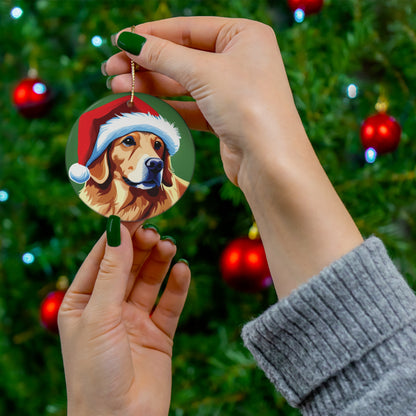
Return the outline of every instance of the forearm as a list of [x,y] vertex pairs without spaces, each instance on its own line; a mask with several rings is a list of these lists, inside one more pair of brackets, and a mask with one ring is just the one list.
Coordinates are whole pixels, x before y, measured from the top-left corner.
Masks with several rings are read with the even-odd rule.
[[273,137],[273,143],[266,143],[266,146],[260,145],[244,159],[240,170],[239,184],[249,203],[257,223],[266,252],[275,287],[279,298],[285,297],[294,289],[318,273],[326,266],[344,255],[363,241],[361,236],[351,217],[335,191],[322,167],[307,137],[297,113],[288,111],[285,125],[275,126],[274,123],[263,124],[260,137]]

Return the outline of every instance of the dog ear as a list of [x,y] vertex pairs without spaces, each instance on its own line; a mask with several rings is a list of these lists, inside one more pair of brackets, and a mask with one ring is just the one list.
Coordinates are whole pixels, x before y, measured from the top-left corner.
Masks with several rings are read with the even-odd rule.
[[165,186],[170,187],[173,185],[172,178],[173,174],[172,173],[171,166],[171,162],[169,153],[165,150],[165,153],[163,158],[164,166],[163,171],[162,182]]
[[109,168],[108,157],[108,152],[104,151],[94,162],[92,162],[89,168],[91,177],[96,183],[101,184],[107,181],[110,172]]

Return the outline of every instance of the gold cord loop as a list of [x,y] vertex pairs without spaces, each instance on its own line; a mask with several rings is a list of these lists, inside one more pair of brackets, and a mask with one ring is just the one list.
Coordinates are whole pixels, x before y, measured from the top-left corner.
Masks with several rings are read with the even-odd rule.
[[132,104],[134,99],[135,85],[135,66],[133,60],[131,62],[131,75],[132,83],[131,81],[132,86],[131,91],[131,96],[130,101]]
[[[132,59],[131,62],[131,86],[131,91],[130,104],[132,105],[134,100],[135,84],[135,76],[136,66],[134,61]],[[131,28],[131,32],[134,32],[135,26],[132,26]]]

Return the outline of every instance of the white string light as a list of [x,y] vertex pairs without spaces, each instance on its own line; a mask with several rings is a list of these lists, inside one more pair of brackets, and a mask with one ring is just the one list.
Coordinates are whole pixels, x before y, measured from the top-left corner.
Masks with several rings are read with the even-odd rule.
[[9,196],[8,192],[5,190],[0,190],[0,202],[6,202],[8,200]]
[[31,264],[35,261],[35,257],[32,253],[28,252],[25,252],[22,257],[22,261],[26,264]]
[[97,36],[94,36],[91,40],[92,45],[96,47],[98,47],[102,46],[103,42],[103,40],[100,36],[96,35]]
[[358,88],[355,84],[351,83],[347,88],[347,94],[348,98],[353,99],[357,97],[358,95]]
[[13,19],[19,19],[23,14],[23,10],[19,7],[15,7],[11,10],[10,15]]
[[304,21],[305,17],[305,11],[303,9],[299,8],[295,10],[294,14],[294,18],[297,23],[302,23]]
[[374,163],[377,157],[377,152],[374,148],[370,147],[371,148],[366,149],[365,154],[365,158],[366,162],[371,164]]

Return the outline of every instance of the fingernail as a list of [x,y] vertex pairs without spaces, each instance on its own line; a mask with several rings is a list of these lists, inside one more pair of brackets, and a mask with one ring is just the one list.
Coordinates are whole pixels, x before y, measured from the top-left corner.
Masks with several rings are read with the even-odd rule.
[[120,227],[120,219],[118,216],[112,215],[108,218],[107,225],[107,239],[108,245],[112,247],[116,247],[120,245],[121,244]]
[[110,91],[112,87],[111,88],[112,80],[115,77],[108,77],[106,80],[106,86]]
[[122,49],[134,55],[139,55],[145,42],[146,42],[146,38],[134,33],[125,31],[120,34],[117,41],[117,46]]
[[178,260],[178,263],[184,263],[188,266],[189,266],[189,262],[185,259],[182,258]]
[[111,37],[111,44],[114,46],[118,46],[116,45],[117,37],[117,32],[116,34],[112,34]]
[[106,70],[106,68],[107,60],[101,63],[101,71],[102,75],[107,76],[108,76],[108,74]]
[[162,235],[161,240],[167,240],[171,242],[175,245],[176,245],[176,241],[173,237],[169,236],[163,236]]
[[156,231],[158,234],[159,232],[159,230],[157,226],[152,224],[145,224],[141,227],[146,230],[146,229],[150,229]]

